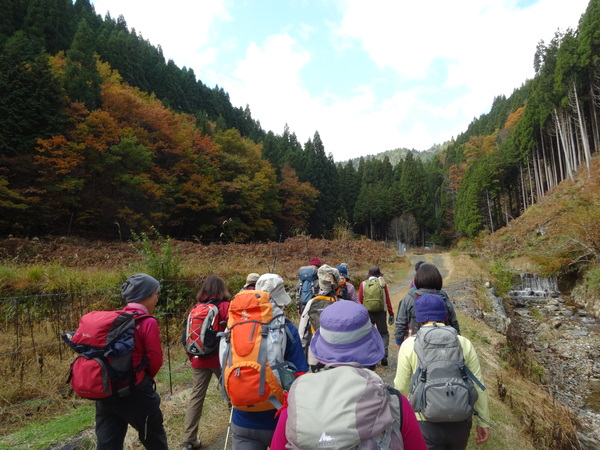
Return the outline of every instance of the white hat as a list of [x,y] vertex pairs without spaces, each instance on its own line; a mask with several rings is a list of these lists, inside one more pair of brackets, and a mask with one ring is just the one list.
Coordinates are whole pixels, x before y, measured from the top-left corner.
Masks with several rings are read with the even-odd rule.
[[332,291],[335,291],[341,282],[340,275],[338,269],[325,264],[321,266],[318,270],[318,275],[320,292],[328,293]]
[[255,285],[256,290],[260,290],[269,292],[271,301],[281,307],[288,305],[291,301],[289,294],[285,291],[283,279],[277,274],[268,273],[260,276]]

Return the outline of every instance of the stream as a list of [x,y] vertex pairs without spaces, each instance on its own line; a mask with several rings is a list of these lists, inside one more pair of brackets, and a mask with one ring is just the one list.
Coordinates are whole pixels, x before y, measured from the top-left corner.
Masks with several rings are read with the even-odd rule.
[[550,389],[559,400],[573,409],[587,430],[581,430],[579,437],[584,448],[600,448],[600,322],[568,296],[561,294],[555,277],[543,278],[530,274],[521,274],[520,284],[508,293],[514,310],[512,320],[516,320],[525,334],[524,338],[537,363],[546,370],[546,377]]

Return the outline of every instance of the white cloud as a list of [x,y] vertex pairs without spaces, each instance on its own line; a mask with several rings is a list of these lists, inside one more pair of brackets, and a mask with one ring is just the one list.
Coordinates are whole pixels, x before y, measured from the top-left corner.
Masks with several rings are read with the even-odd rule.
[[[113,17],[123,14],[129,24],[155,45],[160,44],[166,57],[174,60],[177,65],[191,67],[203,81],[212,80],[228,92],[234,106],[250,106],[254,118],[260,121],[264,129],[280,134],[286,122],[302,144],[318,130],[328,152],[340,160],[399,147],[424,149],[464,132],[473,118],[489,111],[493,98],[498,95],[508,95],[533,75],[532,63],[536,44],[541,39],[550,40],[558,27],[577,26],[578,18],[585,10],[588,0],[540,0],[530,7],[517,9],[518,0],[471,0],[415,2],[392,0],[340,0],[341,18],[336,24],[330,16],[322,23],[318,19],[296,23],[289,16],[263,24],[268,37],[248,42],[242,61],[229,60],[219,67],[216,62],[237,53],[229,50],[240,45],[241,36],[218,35],[220,21],[242,20],[228,0],[205,2],[194,0],[173,0],[167,4],[153,0],[95,0],[98,14],[110,10]],[[380,71],[369,69],[379,79],[354,81],[352,76],[361,75],[361,70],[330,74],[330,79],[342,79],[350,86],[345,94],[326,92],[318,95],[307,74],[324,69],[316,62],[332,59],[335,52],[349,52],[358,49],[368,56]],[[323,31],[323,26],[330,34],[329,42],[320,42],[318,47],[310,47],[312,35]],[[256,2],[257,8],[269,5]]]
[[252,42],[248,45],[244,60],[238,62],[232,73],[223,81],[234,105],[244,106],[249,104],[254,119],[259,120],[263,129],[272,131],[278,134],[283,132],[285,124],[289,125],[291,131],[297,135],[302,144],[312,136],[324,119],[322,112],[326,109],[326,100],[311,96],[303,84],[301,73],[311,58],[311,53],[299,45],[288,33],[268,36],[262,44]]
[[212,47],[213,24],[218,21],[228,21],[232,19],[231,15],[226,7],[226,0],[199,1],[195,0],[171,0],[167,2],[155,0],[93,0],[95,11],[103,17],[108,10],[112,18],[117,19],[119,15],[123,15],[129,28],[135,28],[136,32],[148,40],[155,46],[161,46],[166,59],[171,59],[179,66],[193,68],[197,74],[199,70],[213,62],[215,55],[216,48],[205,48],[209,43]]

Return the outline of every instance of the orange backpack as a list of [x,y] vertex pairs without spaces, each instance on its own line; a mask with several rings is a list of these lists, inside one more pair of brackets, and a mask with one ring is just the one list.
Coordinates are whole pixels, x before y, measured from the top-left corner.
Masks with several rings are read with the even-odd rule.
[[285,317],[280,308],[270,302],[269,292],[254,290],[244,290],[237,294],[230,303],[228,324],[220,348],[220,359],[223,370],[222,385],[234,408],[246,411],[264,411],[282,407],[284,391],[288,389],[294,379],[295,368],[292,363],[285,362],[284,357],[287,339]]

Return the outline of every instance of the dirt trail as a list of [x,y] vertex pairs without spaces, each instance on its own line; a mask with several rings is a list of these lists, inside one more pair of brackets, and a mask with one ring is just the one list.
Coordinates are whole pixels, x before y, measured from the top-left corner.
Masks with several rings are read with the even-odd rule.
[[[396,313],[400,302],[408,292],[409,286],[411,281],[414,276],[414,266],[417,261],[423,261],[434,264],[440,271],[444,280],[445,287],[452,283],[453,265],[453,261],[449,254],[444,253],[440,254],[412,255],[406,255],[410,258],[411,266],[406,275],[400,279],[393,282],[388,282],[388,286],[394,311]],[[388,356],[389,365],[386,367],[378,366],[376,371],[385,382],[393,386],[397,363],[397,350],[394,337],[394,325],[388,327],[390,335],[389,358]],[[212,442],[205,442],[204,450],[231,449],[231,436],[229,436],[227,447],[225,447],[225,432]],[[385,268],[382,269],[385,275]]]

